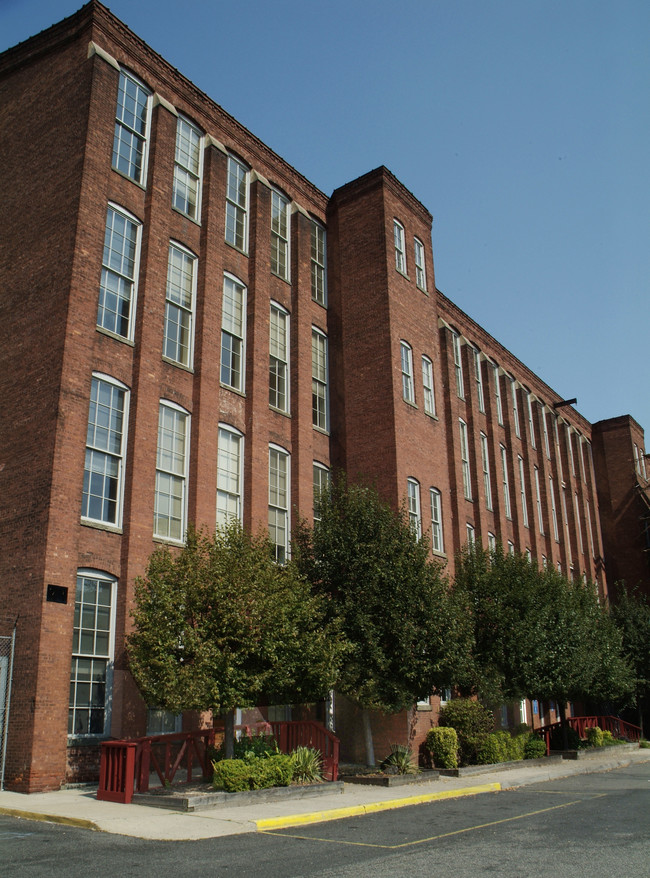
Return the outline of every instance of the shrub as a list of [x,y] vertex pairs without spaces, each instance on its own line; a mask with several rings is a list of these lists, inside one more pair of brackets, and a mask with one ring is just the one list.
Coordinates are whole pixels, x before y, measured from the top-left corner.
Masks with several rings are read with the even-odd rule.
[[604,746],[604,742],[603,731],[597,726],[595,727],[590,727],[586,729],[586,741],[588,747],[592,747],[599,748]]
[[481,747],[487,735],[493,730],[494,720],[492,712],[476,701],[469,699],[453,699],[441,710],[438,722],[440,726],[455,728],[458,738],[460,761],[461,765],[475,764],[478,751]]
[[[274,737],[271,735],[257,735],[251,736],[243,734],[240,737],[235,739],[233,755],[234,759],[244,759],[251,753],[256,756],[261,756],[277,754],[278,750]],[[225,742],[221,742],[223,743],[211,753],[210,757],[212,761],[220,761],[225,759]]]
[[645,739],[641,739],[639,742],[639,747],[642,749],[650,749],[650,741],[649,741]]
[[455,729],[450,727],[442,727],[438,726],[430,729],[425,740],[425,748],[430,753],[433,766],[438,768],[449,769],[454,769],[458,767],[458,739]]
[[[562,728],[559,726],[553,730],[550,739],[550,750],[562,750],[564,749]],[[570,725],[567,729],[568,749],[572,750],[576,750],[580,748],[580,736]]]
[[526,759],[531,759],[540,758],[546,755],[546,745],[543,739],[535,735],[530,735],[525,743],[523,758]]
[[525,747],[531,735],[529,728],[525,724],[521,724],[521,730],[513,734],[508,741],[508,761],[518,761],[524,759]]
[[213,785],[216,789],[222,789],[228,792],[234,792],[290,785],[293,773],[293,763],[291,757],[283,754],[277,754],[266,756],[258,756],[250,754],[244,759],[224,759],[213,763],[214,772]]
[[292,780],[297,783],[318,783],[322,781],[322,759],[320,751],[303,746],[299,746],[290,754],[292,759],[293,773]]
[[380,767],[383,771],[390,768],[395,768],[397,774],[404,775],[417,773],[419,768],[414,764],[412,751],[407,746],[399,744],[392,744],[389,755],[381,762]]
[[478,764],[494,764],[509,761],[509,747],[510,735],[504,731],[498,731],[486,735],[477,751],[476,760]]

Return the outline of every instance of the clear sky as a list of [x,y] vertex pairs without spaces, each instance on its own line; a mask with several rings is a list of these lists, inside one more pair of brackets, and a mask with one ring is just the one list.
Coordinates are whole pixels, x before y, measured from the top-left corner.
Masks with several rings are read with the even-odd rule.
[[[386,165],[434,215],[433,247],[437,286],[565,398],[578,397],[577,409],[591,421],[629,413],[650,431],[650,25],[650,0],[350,0],[183,0],[110,0],[109,8],[149,45],[326,193],[381,164]],[[0,51],[18,43],[77,10],[82,0],[0,0]]]

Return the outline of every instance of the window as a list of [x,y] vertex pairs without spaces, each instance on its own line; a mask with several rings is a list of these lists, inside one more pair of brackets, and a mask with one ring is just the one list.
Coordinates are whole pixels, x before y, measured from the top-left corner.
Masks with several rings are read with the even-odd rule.
[[520,495],[522,514],[523,525],[529,528],[528,509],[527,511],[526,493],[524,473],[524,462],[522,457],[518,454],[518,464],[520,483]]
[[415,265],[416,273],[416,286],[425,293],[427,289],[426,280],[425,251],[423,243],[416,237],[414,240]]
[[328,352],[327,337],[316,328],[312,326],[312,412],[313,426],[326,431],[328,430]]
[[196,126],[187,119],[179,115],[177,125],[172,203],[175,208],[193,220],[198,222],[200,218],[200,193],[202,170],[202,144],[203,134]]
[[577,439],[577,449],[580,465],[580,469],[583,482],[587,483],[587,468],[585,464],[585,456],[584,447],[587,441],[581,434],[578,434]]
[[559,542],[559,533],[557,513],[553,478],[549,476],[549,488],[551,508],[551,512],[553,528],[554,538],[556,542]]
[[186,488],[188,465],[189,414],[174,403],[165,401],[159,404],[159,418],[155,489],[154,512],[154,537],[181,542],[184,538],[186,527],[186,509],[187,503]]
[[547,557],[544,555],[543,554],[541,559],[542,561],[542,567],[543,569],[547,569],[548,565]]
[[530,439],[530,443],[532,448],[536,448],[536,442],[534,424],[533,407],[532,396],[530,392],[526,392],[526,396],[528,416],[529,429]]
[[509,486],[509,481],[507,463],[507,454],[505,446],[501,443],[500,447],[502,468],[502,481],[504,501],[504,508],[506,516],[509,520],[511,517],[511,504]]
[[516,382],[514,378],[510,378],[511,393],[512,399],[512,404],[513,420],[516,436],[520,438],[520,429],[518,405]]
[[229,275],[224,275],[224,282],[222,312],[221,362],[220,379],[221,383],[236,390],[243,392],[244,388],[244,356],[245,334],[246,304],[246,287],[235,278]]
[[414,534],[420,539],[422,535],[421,510],[420,505],[420,486],[416,479],[408,478],[407,483],[408,507],[409,523]]
[[466,527],[467,546],[470,550],[474,548],[476,544],[475,533],[475,529],[469,522]]
[[433,381],[433,365],[431,360],[427,357],[423,355],[422,360],[423,403],[425,413],[431,416],[436,416],[434,388]]
[[543,436],[544,446],[545,452],[547,459],[551,460],[551,453],[550,449],[546,410],[542,406],[541,413],[541,420],[543,432]]
[[565,424],[565,429],[567,448],[567,456],[569,461],[571,473],[575,478],[576,473],[573,452],[572,437],[571,439],[572,430],[569,424]]
[[77,575],[74,615],[68,726],[68,735],[107,735],[110,730],[110,712],[114,643],[114,617],[116,580],[98,572],[80,570]]
[[321,508],[321,494],[330,486],[330,472],[328,468],[314,461],[313,466],[313,515],[314,521],[320,521],[321,516],[320,512]]
[[532,563],[532,553],[529,547],[526,547],[525,552],[527,559],[529,563]]
[[557,415],[553,419],[554,432],[556,449],[556,456],[559,480],[563,482],[564,476],[563,478],[562,456],[560,451],[559,428]]
[[138,267],[139,261],[141,225],[132,215],[114,205],[109,205],[107,212],[97,319],[97,326],[128,340],[133,340]]
[[149,133],[151,108],[151,92],[133,75],[122,70],[120,74],[117,103],[112,162],[113,168],[140,185],[144,185],[146,177],[147,153],[147,141]]
[[312,220],[311,231],[311,294],[314,301],[326,307],[327,303],[326,253],[326,230],[319,224]]
[[461,345],[460,336],[456,331],[452,330],[452,343],[454,362],[457,394],[459,398],[464,398],[464,385],[462,368]]
[[226,212],[225,241],[245,254],[248,249],[248,208],[249,170],[245,165],[233,156],[229,154],[227,168]]
[[269,405],[274,408],[285,413],[289,411],[289,377],[288,366],[289,358],[288,354],[289,338],[289,313],[277,303],[272,302],[270,308],[270,349],[269,372]]
[[515,554],[515,547],[513,541],[509,540],[508,541],[507,546],[508,550],[508,554],[513,555]]
[[499,368],[496,364],[492,364],[495,392],[495,396],[496,408],[498,424],[502,426],[504,422],[503,419],[503,413],[502,400],[500,386],[500,381]]
[[88,418],[82,502],[82,519],[120,527],[122,515],[123,475],[126,444],[129,391],[124,385],[107,376],[93,375],[91,383],[91,392]]
[[488,542],[488,549],[491,553],[496,550],[497,540],[496,542],[496,537],[492,532],[488,532],[487,538]]
[[289,213],[290,205],[288,200],[277,191],[273,189],[272,194],[271,225],[271,269],[272,273],[288,281],[289,277]]
[[166,296],[163,355],[168,359],[180,365],[192,368],[194,314],[196,287],[196,268],[197,258],[179,244],[171,243],[169,249]]
[[534,466],[534,472],[536,499],[537,515],[538,519],[539,533],[543,535],[544,531],[540,485],[539,470],[537,466]]
[[274,549],[275,560],[280,564],[285,563],[288,557],[289,514],[290,458],[288,453],[284,449],[271,445],[269,449],[269,536]]
[[396,270],[405,275],[407,274],[406,259],[405,244],[404,227],[396,218],[394,221],[394,238],[395,252]]
[[484,413],[485,409],[483,383],[482,376],[480,352],[475,348],[471,347],[473,361],[479,411]]
[[460,443],[464,497],[470,501],[472,498],[470,462],[469,460],[468,437],[467,424],[461,419],[459,419]]
[[491,511],[493,507],[489,463],[489,455],[488,440],[486,434],[481,432],[480,437],[481,453],[483,476],[485,494],[486,508]]
[[578,493],[574,492],[574,503],[576,527],[578,546],[578,550],[580,554],[584,554],[584,549],[582,531],[579,502]]
[[400,343],[401,355],[402,385],[403,393],[403,399],[409,403],[415,404],[413,373],[413,369],[412,350],[410,346],[407,342],[403,341]]
[[586,502],[587,528],[590,548],[592,557],[596,557],[594,545],[591,511],[589,499]]
[[432,529],[432,547],[434,552],[440,553],[444,553],[443,529],[441,503],[441,496],[440,491],[435,488],[430,488],[430,494]]
[[242,521],[243,448],[244,438],[240,432],[231,427],[220,423],[218,431],[217,466],[217,487],[216,520],[217,525],[223,526],[233,519]]

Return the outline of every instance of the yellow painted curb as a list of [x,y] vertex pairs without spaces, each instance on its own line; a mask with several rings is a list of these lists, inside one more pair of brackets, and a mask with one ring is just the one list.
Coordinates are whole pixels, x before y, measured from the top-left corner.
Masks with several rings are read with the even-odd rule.
[[258,831],[265,831],[311,824],[321,822],[340,819],[388,810],[406,806],[426,803],[446,799],[472,795],[487,792],[501,791],[501,783],[490,783],[481,785],[454,790],[450,790],[365,804],[308,813],[261,819],[254,821]]
[[39,812],[33,812],[12,808],[0,807],[0,814],[7,816],[36,821],[47,822],[83,828],[98,831],[99,827],[92,821],[81,818],[67,817]]

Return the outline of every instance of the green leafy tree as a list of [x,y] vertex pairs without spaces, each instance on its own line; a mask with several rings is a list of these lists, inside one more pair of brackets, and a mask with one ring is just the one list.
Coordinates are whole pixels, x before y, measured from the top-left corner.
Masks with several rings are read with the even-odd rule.
[[628,589],[624,583],[617,583],[612,606],[612,616],[622,635],[624,653],[633,668],[634,678],[634,693],[642,734],[644,730],[644,715],[650,705],[650,603],[646,594],[637,589]]
[[337,690],[356,700],[364,711],[367,762],[374,764],[368,709],[396,712],[412,706],[417,699],[453,682],[458,656],[465,654],[463,616],[457,612],[440,565],[430,559],[425,540],[419,540],[411,528],[404,510],[396,512],[368,485],[350,484],[341,476],[320,496],[319,517],[312,529],[301,523],[294,536],[294,554],[300,569],[310,580],[315,593],[326,599],[329,620],[339,624],[349,647],[336,686]]
[[280,567],[272,558],[270,543],[264,536],[251,536],[236,522],[210,536],[190,528],[185,546],[176,552],[162,547],[151,555],[145,576],[136,581],[132,632],[126,640],[131,672],[146,702],[175,712],[191,709],[227,712],[227,751],[231,750],[233,709],[254,705],[263,697],[274,703],[303,702],[322,697],[337,678],[342,646],[334,626],[326,622],[323,598],[312,595],[309,584],[292,563]]

